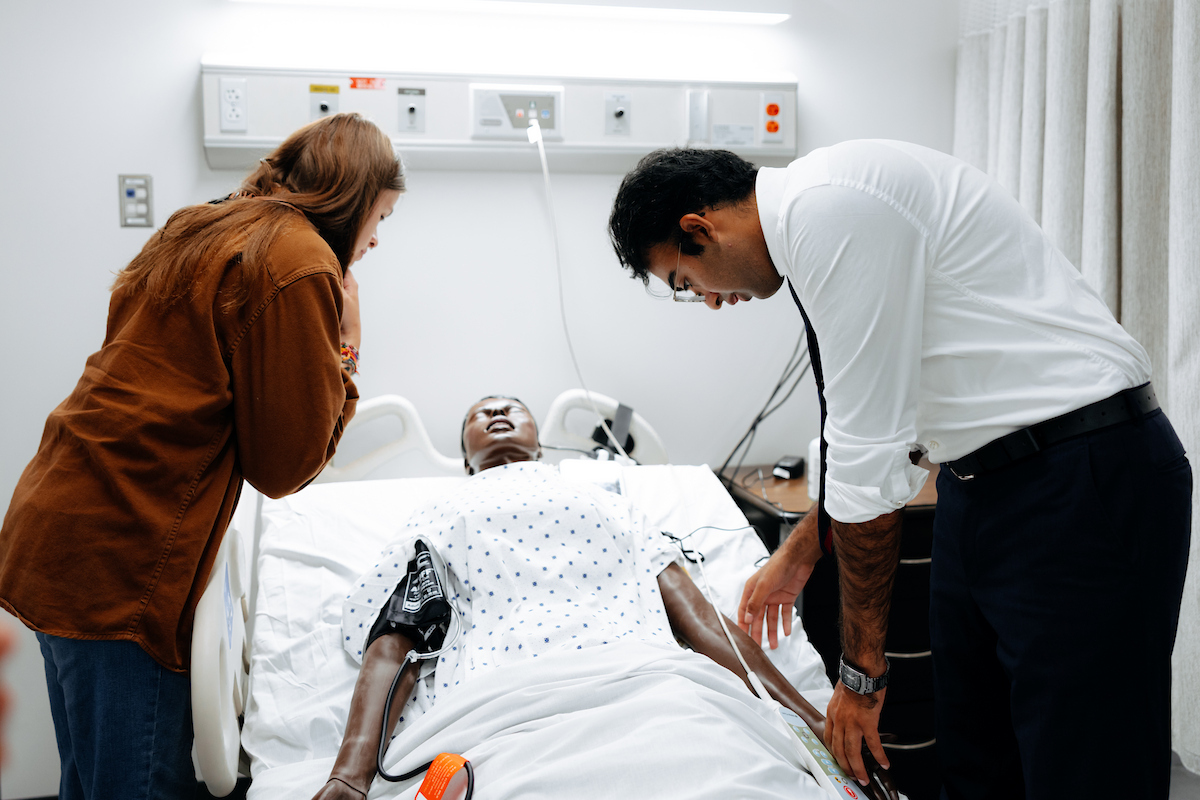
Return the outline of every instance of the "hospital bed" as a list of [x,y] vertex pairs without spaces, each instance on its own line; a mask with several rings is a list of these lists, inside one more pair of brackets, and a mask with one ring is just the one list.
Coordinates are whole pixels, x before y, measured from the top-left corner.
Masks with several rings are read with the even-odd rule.
[[[436,452],[413,404],[401,397],[389,396],[362,402],[343,442],[380,420],[403,429],[393,441],[326,469],[314,484],[287,498],[271,501],[247,487],[219,552],[217,562],[196,613],[192,653],[193,708],[198,772],[214,796],[229,794],[239,774],[252,776],[249,798],[308,797],[324,784],[339,746],[358,669],[341,647],[341,607],[351,582],[370,565],[414,509],[466,481],[461,460]],[[644,464],[632,467],[575,456],[561,461],[563,475],[621,492],[646,515],[651,527],[684,535],[704,525],[736,531],[700,530],[687,539],[687,546],[706,554],[706,573],[719,608],[733,619],[744,581],[768,553],[713,473],[705,466],[668,466],[665,448],[645,420],[635,413],[629,427],[636,444],[630,455]],[[832,691],[821,660],[798,625],[769,657],[815,708],[825,709]],[[568,418],[592,407],[576,389],[557,398],[540,427],[543,441],[589,450],[596,443],[573,429]],[[575,678],[581,685],[607,681],[618,667],[593,657]],[[370,796],[411,798],[420,780],[406,784],[375,784]],[[612,415],[616,401],[594,394],[601,414]],[[518,689],[509,687],[492,699],[498,703]],[[695,742],[677,743],[695,756]]]

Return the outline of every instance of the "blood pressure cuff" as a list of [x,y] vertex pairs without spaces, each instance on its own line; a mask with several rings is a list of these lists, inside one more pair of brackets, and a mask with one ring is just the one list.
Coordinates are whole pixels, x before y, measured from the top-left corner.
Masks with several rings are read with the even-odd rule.
[[399,633],[408,638],[419,653],[433,652],[441,648],[450,626],[452,611],[448,599],[440,561],[423,540],[417,539],[414,544],[415,556],[408,564],[406,576],[400,581],[378,617],[369,635],[364,652],[376,638],[391,633]]

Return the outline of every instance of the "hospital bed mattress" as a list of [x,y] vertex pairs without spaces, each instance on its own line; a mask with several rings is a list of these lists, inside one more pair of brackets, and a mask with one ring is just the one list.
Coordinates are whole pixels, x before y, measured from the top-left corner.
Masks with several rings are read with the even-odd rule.
[[[527,796],[522,786],[549,786],[559,779],[577,788],[555,795],[579,797],[578,786],[595,786],[602,797],[639,789],[627,781],[609,794],[598,776],[629,772],[657,787],[656,769],[681,781],[689,797],[704,797],[709,782],[726,797],[776,796],[747,794],[737,788],[744,775],[755,774],[755,785],[769,792],[786,785],[789,798],[805,796],[797,787],[798,766],[780,729],[769,721],[737,677],[695,654],[643,645],[605,646],[508,671],[498,667],[488,679],[448,697],[400,726],[391,756],[403,770],[428,760],[440,750],[462,751],[480,766],[477,796]],[[287,499],[262,501],[256,515],[246,503],[234,524],[253,542],[248,696],[240,742],[250,762],[251,798],[310,797],[325,781],[341,740],[358,667],[341,649],[341,606],[352,581],[371,565],[414,508],[460,484],[464,478],[418,478],[313,485]],[[579,460],[560,467],[571,477],[619,487],[658,529],[684,535],[708,525],[687,538],[687,546],[704,553],[717,604],[728,617],[734,617],[743,584],[767,551],[708,467],[645,466],[617,468]],[[817,709],[824,709],[832,692],[821,661],[798,625],[769,657]],[[688,765],[652,766],[645,753],[694,754]],[[411,797],[416,786],[389,786],[377,780],[370,797]],[[509,695],[542,697],[545,701],[513,703]],[[534,758],[531,746],[557,755]],[[488,713],[466,711],[471,702]],[[655,789],[644,796],[669,797]]]

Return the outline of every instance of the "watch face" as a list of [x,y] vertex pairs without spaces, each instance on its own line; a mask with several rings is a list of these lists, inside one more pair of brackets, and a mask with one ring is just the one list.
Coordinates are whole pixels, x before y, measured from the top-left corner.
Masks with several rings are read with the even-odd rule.
[[862,688],[862,676],[855,674],[848,674],[844,672],[841,677],[848,689],[856,692]]

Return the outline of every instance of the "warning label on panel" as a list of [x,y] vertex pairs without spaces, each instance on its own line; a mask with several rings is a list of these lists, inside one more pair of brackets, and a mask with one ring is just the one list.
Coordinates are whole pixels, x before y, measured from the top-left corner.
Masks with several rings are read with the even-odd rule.
[[385,88],[385,79],[377,77],[350,77],[350,89],[372,89],[381,90]]

